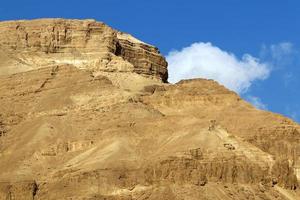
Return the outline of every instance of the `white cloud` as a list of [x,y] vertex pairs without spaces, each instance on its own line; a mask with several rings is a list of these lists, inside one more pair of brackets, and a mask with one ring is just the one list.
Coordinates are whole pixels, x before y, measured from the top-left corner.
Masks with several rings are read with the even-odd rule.
[[265,63],[261,63],[259,59],[247,54],[245,54],[240,60],[233,54],[225,51],[209,43],[201,43],[195,43],[179,51],[175,50],[170,52],[166,57],[169,64],[169,82],[174,83],[182,79],[203,78],[214,79],[230,89],[240,93],[245,93],[255,80],[263,80],[268,78],[271,69],[269,65]]
[[247,100],[255,107],[258,109],[265,110],[267,110],[267,105],[263,103],[259,97],[251,96],[247,96]]
[[294,44],[290,42],[281,42],[281,43],[269,45],[270,46],[264,45],[263,44],[261,50],[260,54],[260,58],[265,62],[270,63],[271,66],[272,64],[272,73],[280,75],[277,77],[281,77],[280,81],[283,81],[284,86],[288,89],[293,88],[293,84],[297,84],[297,73],[297,68],[300,64],[300,53],[299,49],[295,48]]
[[281,42],[283,43],[275,44],[271,45],[270,48],[271,53],[273,58],[276,59],[281,59],[285,56],[291,54],[293,51],[293,44],[289,42]]
[[266,60],[274,66],[275,68],[280,69],[285,68],[290,65],[295,61],[295,58],[299,56],[297,51],[295,49],[293,44],[289,42],[280,42],[282,43],[274,44],[273,44],[269,46],[263,45],[261,49],[260,56],[263,60]]

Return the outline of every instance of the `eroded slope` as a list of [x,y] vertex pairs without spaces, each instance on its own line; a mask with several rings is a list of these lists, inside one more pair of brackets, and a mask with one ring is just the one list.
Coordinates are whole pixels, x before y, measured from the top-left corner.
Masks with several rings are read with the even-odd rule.
[[[104,75],[94,76],[91,72],[80,70],[70,65],[56,66],[14,75],[2,77],[0,86],[3,133],[1,137],[1,194],[3,198],[10,196],[46,199],[88,198],[93,199],[187,199],[224,199],[228,198],[287,199],[284,194],[289,195],[295,199],[298,186],[296,170],[299,157],[299,131],[299,126],[293,122],[280,116],[257,110],[234,94],[216,83],[208,80],[194,80],[171,85],[148,81],[148,85],[141,90],[121,88]],[[256,137],[265,138],[269,145],[262,144],[260,140],[252,140]],[[285,143],[286,148],[267,148]],[[280,137],[280,140],[267,140],[267,138]],[[287,149],[293,149],[293,155],[289,154]]]
[[[8,30],[14,32],[15,24],[22,24],[11,38],[1,42],[1,47],[5,46],[9,49],[0,53],[0,67],[6,75],[0,77],[0,199],[134,199],[138,200],[181,199],[299,199],[300,157],[300,126],[293,121],[277,114],[258,110],[224,87],[211,80],[198,79],[182,81],[176,84],[164,83],[167,73],[155,68],[148,68],[139,63],[158,63],[164,60],[155,48],[145,44],[127,35],[116,32],[102,24],[94,21],[52,20],[2,22],[0,26],[11,27],[6,30],[0,27],[3,33]],[[135,70],[105,70],[102,65],[89,65],[100,58],[103,53],[112,56],[112,68],[118,69],[124,62],[132,66]],[[80,51],[86,62],[66,62],[74,49]],[[67,42],[61,39],[65,25],[72,39]],[[91,29],[90,42],[82,43],[86,31]],[[111,52],[104,41],[115,41]],[[27,40],[20,36],[20,29],[28,33]],[[34,45],[29,38],[35,38],[38,42]],[[125,58],[130,54],[135,61]],[[50,31],[44,31],[45,27],[52,27]],[[96,43],[100,37],[102,42]]]

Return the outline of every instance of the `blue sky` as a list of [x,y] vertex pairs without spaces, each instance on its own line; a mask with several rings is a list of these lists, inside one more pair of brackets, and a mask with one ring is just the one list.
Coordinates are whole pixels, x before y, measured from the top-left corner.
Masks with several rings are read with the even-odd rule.
[[[142,40],[158,47],[161,51],[171,62],[173,73],[185,63],[190,63],[182,74],[171,74],[172,77],[185,78],[200,76],[208,76],[208,78],[214,78],[238,92],[246,99],[262,108],[288,116],[300,121],[300,5],[300,1],[296,0],[187,0],[97,0],[64,0],[53,0],[49,1],[33,0],[2,0],[0,7],[0,20],[25,19],[48,17],[77,18],[93,18],[106,23],[115,28],[132,34]],[[176,62],[182,56],[186,56],[181,63]],[[220,70],[225,70],[227,74],[220,74]],[[205,60],[208,52],[211,59]],[[206,68],[211,62],[213,66]],[[236,74],[234,70],[239,70]]]

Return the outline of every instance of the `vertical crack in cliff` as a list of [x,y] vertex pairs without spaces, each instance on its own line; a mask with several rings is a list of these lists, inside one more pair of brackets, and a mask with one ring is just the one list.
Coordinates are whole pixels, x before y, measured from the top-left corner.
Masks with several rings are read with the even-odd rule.
[[[0,138],[5,135],[6,131],[5,129],[5,125],[3,121],[5,120],[2,119],[2,115],[0,112]],[[1,150],[1,146],[0,147]],[[1,142],[0,144],[1,145]]]
[[33,200],[34,200],[39,190],[39,187],[37,183],[35,182],[33,183],[32,194]]
[[118,56],[122,56],[123,51],[122,48],[122,47],[118,41],[116,44],[116,46],[115,55]]

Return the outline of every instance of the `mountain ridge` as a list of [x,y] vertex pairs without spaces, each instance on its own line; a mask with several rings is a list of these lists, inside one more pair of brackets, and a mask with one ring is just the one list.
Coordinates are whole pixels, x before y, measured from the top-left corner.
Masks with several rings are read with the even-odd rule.
[[[71,41],[59,39],[59,43],[46,43],[61,37],[46,31],[58,25],[53,20],[45,27],[32,21],[27,22],[38,29],[34,31],[23,24],[25,32],[35,33],[34,40],[38,41],[37,46],[31,47],[19,45],[18,32],[8,34],[7,29],[0,21],[0,39],[0,45],[5,46],[4,52],[15,59],[5,61],[6,55],[0,56],[0,155],[0,199],[96,199],[123,200],[136,199],[143,200],[171,199],[299,199],[300,159],[300,126],[296,122],[277,114],[256,109],[232,91],[212,80],[203,79],[183,80],[175,84],[167,84],[167,63],[156,47],[135,45],[132,41],[139,41],[129,37],[117,38],[118,32],[97,23],[91,34],[91,45],[82,42],[86,37],[85,21],[76,22],[61,19],[63,24],[58,33],[68,24],[68,30],[72,30]],[[75,55],[72,49],[79,51],[86,63],[56,62],[67,59]],[[93,61],[104,59],[108,54],[110,58],[110,67]],[[123,39],[121,52],[117,52],[117,43]],[[8,22],[14,31],[18,22]],[[41,40],[44,30],[47,36],[45,40]],[[46,54],[44,47],[53,49]]]

